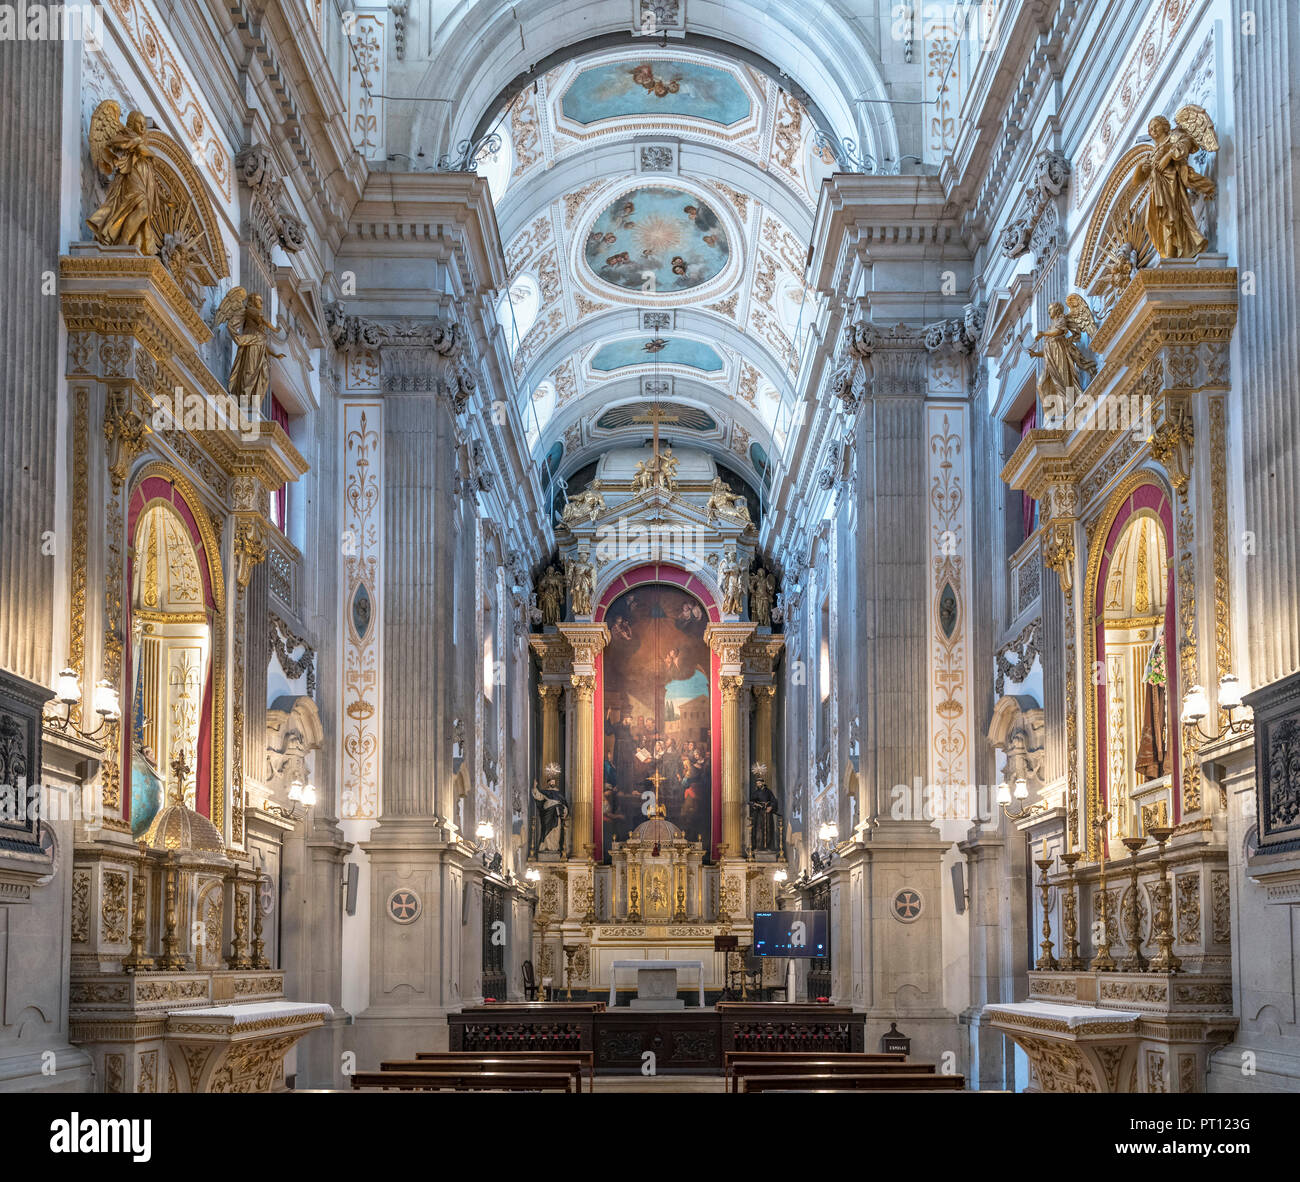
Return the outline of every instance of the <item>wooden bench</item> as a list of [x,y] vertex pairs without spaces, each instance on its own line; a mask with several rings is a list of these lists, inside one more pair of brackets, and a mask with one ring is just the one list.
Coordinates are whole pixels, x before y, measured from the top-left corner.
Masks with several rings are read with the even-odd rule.
[[905,1063],[906,1057],[902,1052],[845,1052],[761,1051],[725,1051],[723,1055],[724,1081],[730,1079],[737,1064],[752,1062],[779,1062],[790,1064],[793,1071],[795,1065],[808,1061],[858,1064],[868,1073],[876,1063]]
[[959,1091],[965,1088],[964,1076],[915,1072],[911,1073],[842,1074],[811,1074],[761,1075],[744,1079],[740,1090],[747,1093],[768,1092],[814,1091],[833,1092],[866,1090],[872,1091]]
[[585,1074],[589,1082],[588,1090],[594,1090],[594,1056],[593,1052],[531,1051],[482,1053],[468,1052],[426,1052],[417,1052],[413,1060],[387,1060],[380,1063],[380,1071],[429,1072],[466,1070],[485,1071],[544,1071],[571,1075],[577,1082],[579,1091]]
[[918,1075],[935,1075],[937,1070],[933,1063],[912,1063],[892,1061],[863,1064],[859,1062],[841,1063],[822,1059],[802,1058],[796,1063],[768,1060],[733,1064],[730,1091],[734,1093],[741,1090],[742,1081],[758,1077],[790,1075]]
[[480,1090],[503,1091],[557,1091],[577,1093],[581,1091],[581,1076],[549,1070],[480,1071],[471,1068],[457,1071],[384,1071],[355,1073],[351,1078],[353,1090],[374,1089],[405,1091],[459,1091]]

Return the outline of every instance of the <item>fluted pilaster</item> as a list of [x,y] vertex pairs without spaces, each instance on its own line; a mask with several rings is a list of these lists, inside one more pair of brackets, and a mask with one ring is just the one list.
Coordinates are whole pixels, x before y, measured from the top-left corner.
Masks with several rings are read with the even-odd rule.
[[1257,688],[1300,670],[1300,533],[1294,509],[1300,498],[1300,453],[1295,446],[1295,378],[1300,365],[1300,295],[1297,291],[1300,250],[1295,232],[1295,126],[1300,117],[1300,94],[1295,81],[1300,48],[1300,16],[1291,0],[1238,1],[1232,5],[1238,26],[1249,8],[1259,35],[1233,37],[1233,92],[1240,150],[1236,151],[1238,269],[1253,276],[1259,297],[1240,300],[1237,332],[1241,355],[1239,411],[1243,500],[1240,527],[1255,534],[1255,552],[1238,567],[1243,572],[1251,681]]
[[[51,636],[55,573],[69,544],[55,519],[59,353],[59,305],[54,292],[43,288],[43,274],[56,272],[59,240],[63,42],[2,40],[0,44],[0,106],[6,167],[0,177],[0,203],[6,214],[0,221],[0,273],[5,276],[8,297],[0,303],[0,357],[4,358],[2,383],[5,429],[0,440],[0,501],[4,514],[0,540],[0,666],[39,684],[51,683]],[[47,531],[57,546],[53,554],[41,544]]]
[[858,414],[859,502],[858,578],[860,590],[862,683],[873,688],[863,707],[862,742],[865,807],[875,814],[890,814],[892,787],[926,775],[928,715],[927,599],[929,586],[927,563],[926,443],[923,399],[899,396],[865,401]]
[[439,816],[437,785],[444,772],[451,723],[446,714],[447,640],[452,626],[453,556],[449,485],[453,454],[445,420],[446,411],[436,396],[402,395],[386,400],[384,443],[384,585],[383,818]]

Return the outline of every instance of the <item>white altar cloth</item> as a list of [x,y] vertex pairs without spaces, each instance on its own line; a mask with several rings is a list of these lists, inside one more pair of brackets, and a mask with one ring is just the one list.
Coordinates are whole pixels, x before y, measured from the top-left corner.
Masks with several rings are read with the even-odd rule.
[[674,960],[640,959],[638,960],[614,960],[610,966],[610,990],[608,1004],[610,1008],[616,1007],[616,989],[617,973],[619,969],[655,970],[672,969],[676,970],[693,969],[698,973],[698,999],[700,1007],[704,1007],[704,963],[698,960]]

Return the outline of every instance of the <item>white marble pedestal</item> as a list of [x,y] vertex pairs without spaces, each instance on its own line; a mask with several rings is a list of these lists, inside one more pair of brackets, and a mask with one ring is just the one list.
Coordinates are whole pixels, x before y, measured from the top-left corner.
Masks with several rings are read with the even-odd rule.
[[677,997],[677,973],[675,968],[637,968],[637,996],[630,1001],[630,1008],[640,1010],[662,1010],[685,1009],[685,1002]]

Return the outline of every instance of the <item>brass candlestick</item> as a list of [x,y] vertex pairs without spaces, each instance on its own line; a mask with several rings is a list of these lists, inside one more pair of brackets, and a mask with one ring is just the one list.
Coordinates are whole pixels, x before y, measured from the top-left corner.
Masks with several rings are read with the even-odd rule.
[[595,904],[596,864],[593,858],[589,863],[589,872],[585,905],[585,909],[582,922],[587,925],[593,925],[596,921],[596,913]]
[[246,908],[242,905],[244,898],[239,888],[239,882],[237,878],[232,881],[232,930],[231,953],[226,959],[229,968],[243,971],[252,967],[251,961],[247,954],[247,919]]
[[1038,971],[1056,971],[1061,967],[1053,952],[1053,944],[1051,938],[1051,932],[1049,902],[1049,886],[1047,872],[1054,860],[1051,856],[1033,860],[1035,865],[1041,870],[1040,885],[1043,918],[1042,929],[1043,939],[1040,945],[1041,953],[1035,966]]
[[565,966],[566,988],[566,1001],[572,1001],[572,982],[573,962],[578,949],[576,945],[564,945],[563,950],[566,962]]
[[1158,880],[1155,895],[1154,939],[1159,951],[1149,963],[1149,972],[1177,974],[1182,968],[1181,959],[1174,954],[1172,948],[1174,940],[1172,924],[1172,889],[1167,877],[1164,856],[1166,844],[1174,829],[1169,826],[1153,826],[1148,829],[1149,834],[1158,844],[1157,872]]
[[147,971],[153,967],[155,959],[145,954],[146,935],[145,930],[146,918],[145,870],[147,862],[142,842],[140,862],[135,874],[132,896],[132,908],[131,953],[121,961],[123,971],[129,973],[140,971]]
[[1099,831],[1099,874],[1101,930],[1096,949],[1090,965],[1090,970],[1096,972],[1116,971],[1117,965],[1111,953],[1109,934],[1108,896],[1106,886],[1105,827],[1113,815],[1108,811],[1096,819],[1093,824]]
[[[255,896],[254,905],[254,922],[253,929],[254,937],[252,950],[251,967],[260,970],[270,968],[270,964],[264,952],[262,908],[260,904],[260,899]],[[263,875],[259,874],[256,883],[259,893]]]
[[179,951],[179,940],[177,934],[177,896],[178,858],[176,852],[168,853],[165,874],[165,925],[163,941],[163,955],[157,962],[159,969],[164,971],[183,970],[187,967],[186,957]]
[[1075,866],[1082,855],[1082,851],[1071,851],[1060,855],[1061,862],[1066,866],[1069,876],[1065,894],[1062,899],[1063,915],[1063,950],[1067,954],[1060,960],[1060,966],[1063,970],[1078,971],[1085,969],[1085,963],[1079,955],[1079,943],[1077,937],[1077,910]]
[[1141,972],[1146,970],[1148,963],[1141,950],[1141,919],[1139,901],[1138,869],[1136,862],[1136,854],[1146,843],[1146,836],[1129,836],[1121,840],[1130,853],[1129,865],[1132,903],[1131,914],[1128,925],[1128,937],[1129,953],[1120,965],[1123,972]]

